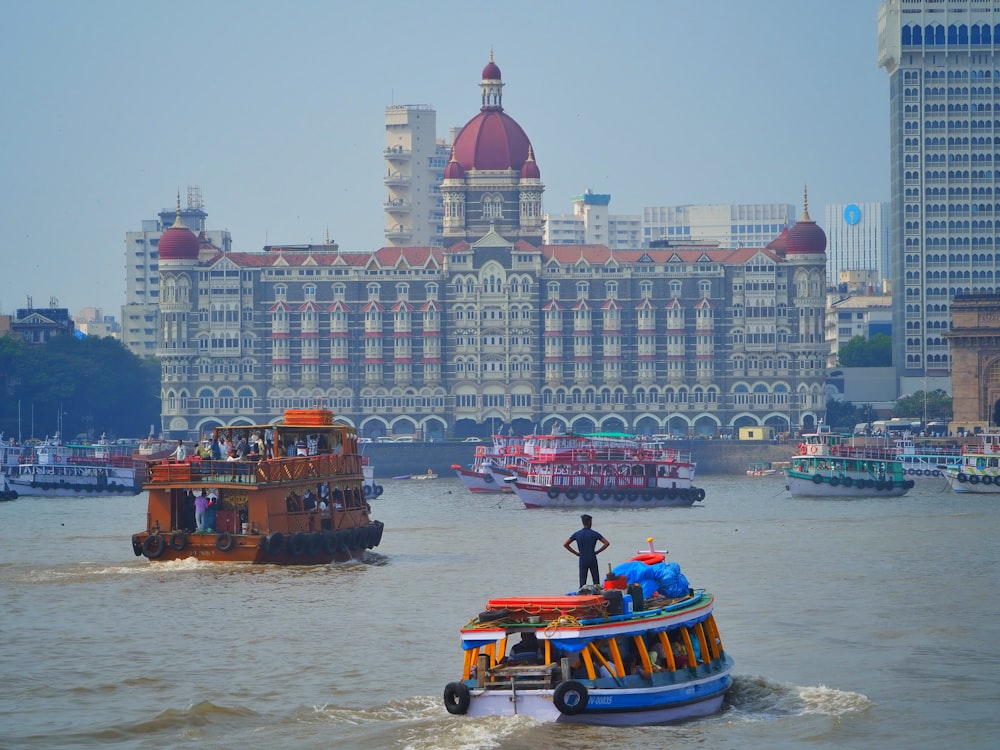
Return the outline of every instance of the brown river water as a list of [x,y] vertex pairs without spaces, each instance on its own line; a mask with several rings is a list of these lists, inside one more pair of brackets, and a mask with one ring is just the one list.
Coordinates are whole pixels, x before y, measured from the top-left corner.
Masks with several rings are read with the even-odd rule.
[[995,583],[1000,575],[1000,498],[953,495],[940,480],[921,480],[905,498],[810,500],[790,498],[780,478],[704,477],[707,498],[701,507],[595,512],[594,527],[611,541],[600,568],[628,559],[650,536],[676,560],[694,587],[712,590],[723,643],[736,662],[735,685],[719,715],[677,726],[617,729],[538,724],[526,719],[453,717],[443,709],[442,690],[461,668],[457,631],[493,597],[565,593],[576,588],[576,561],[561,545],[580,524],[577,511],[524,510],[513,496],[471,495],[454,478],[425,481],[380,479],[385,494],[373,502],[373,515],[387,524],[381,546],[358,562],[302,568],[230,566],[193,562],[154,564],[133,556],[129,536],[143,524],[146,497],[23,498],[0,507],[0,748],[263,748],[527,749],[606,750],[610,748],[993,748],[1000,723],[1000,623]]

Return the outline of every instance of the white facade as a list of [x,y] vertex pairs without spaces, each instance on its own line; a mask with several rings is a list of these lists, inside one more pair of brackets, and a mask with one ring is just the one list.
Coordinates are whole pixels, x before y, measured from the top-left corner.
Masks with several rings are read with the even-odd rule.
[[436,137],[436,111],[428,105],[391,105],[385,109],[385,127],[386,137],[384,150],[386,199],[384,205],[386,220],[384,235],[388,246],[441,246],[443,242],[443,204],[440,189],[444,170],[450,154],[450,146]]
[[1000,27],[1000,4],[990,0],[883,0],[878,17],[878,63],[889,73],[891,184],[890,239],[894,309],[894,361],[901,383],[951,375],[951,358],[944,334],[950,329],[950,304],[956,294],[994,293],[1000,276],[995,249],[998,241],[996,221],[1000,221],[1000,185],[994,163],[1000,161],[1000,63],[997,38]]
[[647,207],[643,209],[643,246],[648,246],[650,241],[665,240],[673,242],[703,241],[716,242],[723,248],[752,247],[764,247],[773,240],[788,226],[794,223],[795,212],[793,204],[779,203],[763,204],[723,204]]
[[872,201],[829,204],[825,208],[825,221],[824,226],[827,236],[827,277],[829,285],[837,283],[841,271],[874,271],[878,281],[875,287],[881,287],[881,280],[888,278],[890,274],[889,253],[889,202]]

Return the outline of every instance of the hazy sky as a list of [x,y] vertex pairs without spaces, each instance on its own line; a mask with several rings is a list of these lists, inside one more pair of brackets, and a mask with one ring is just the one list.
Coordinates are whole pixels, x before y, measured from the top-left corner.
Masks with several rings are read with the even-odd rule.
[[394,104],[428,104],[436,108],[439,138],[476,115],[480,105],[479,79],[492,47],[504,77],[504,110],[519,122],[532,141],[545,187],[544,209],[552,213],[570,213],[570,198],[588,188],[612,195],[611,213],[638,214],[646,206],[694,203],[790,202],[801,212],[803,184],[808,184],[811,216],[822,224],[825,203],[888,199],[888,76],[876,63],[877,0],[660,0],[615,3],[590,1],[410,2],[250,1],[14,0],[6,3],[0,105],[0,222],[6,228],[0,275],[0,311],[10,313],[31,295],[38,308],[54,297],[74,315],[82,306],[99,306],[119,318],[124,296],[124,237],[196,184],[202,191],[209,228],[230,230],[236,251],[258,250],[266,243],[322,242],[328,233],[346,251],[371,251],[383,245],[384,108]]

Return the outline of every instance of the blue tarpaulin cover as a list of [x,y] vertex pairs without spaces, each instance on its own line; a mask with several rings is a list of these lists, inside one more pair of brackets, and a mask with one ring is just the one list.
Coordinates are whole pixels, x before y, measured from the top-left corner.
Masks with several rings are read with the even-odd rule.
[[638,584],[642,586],[644,597],[651,597],[658,592],[665,597],[674,598],[679,598],[687,595],[690,587],[687,579],[681,571],[678,563],[674,562],[655,563],[651,565],[638,561],[629,561],[619,565],[613,569],[614,576],[625,576],[628,584]]

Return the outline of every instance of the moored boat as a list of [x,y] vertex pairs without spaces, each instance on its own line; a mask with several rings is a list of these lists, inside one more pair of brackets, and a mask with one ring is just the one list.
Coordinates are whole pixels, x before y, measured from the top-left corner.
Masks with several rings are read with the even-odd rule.
[[[158,561],[192,558],[211,561],[304,565],[346,561],[380,544],[384,524],[370,518],[370,507],[363,493],[364,474],[353,427],[333,422],[333,412],[320,409],[289,409],[282,421],[264,425],[215,428],[213,440],[255,434],[266,436],[266,454],[237,460],[187,459],[183,461],[162,460],[149,463],[145,489],[150,492],[145,529],[131,536],[134,554]],[[198,530],[195,503],[204,491],[211,507]]]
[[755,461],[749,463],[747,470],[747,476],[754,477],[775,476],[779,471],[774,467],[770,461]]
[[796,454],[785,469],[788,490],[794,496],[855,498],[905,495],[914,485],[914,480],[906,478],[901,461],[890,453],[872,451],[848,445],[841,436],[825,429],[819,432],[803,435]]
[[533,438],[537,443],[526,463],[505,480],[527,507],[555,507],[566,508],[589,507],[634,507],[689,506],[704,499],[705,491],[692,485],[696,467],[689,453],[678,451],[655,442],[644,442],[627,435],[583,435],[569,434]]
[[960,456],[949,463],[940,465],[940,472],[953,491],[961,493],[982,494],[1000,494],[1000,432],[989,431],[981,435],[979,446],[966,446]]
[[66,444],[57,436],[23,447],[15,463],[7,463],[5,470],[10,488],[22,496],[53,496],[61,497],[139,494],[140,488],[131,449],[111,443],[104,435],[94,444]]
[[667,563],[661,555],[645,553],[613,569],[603,591],[587,588],[567,596],[515,597],[489,600],[486,609],[460,630],[464,657],[460,680],[448,683],[444,691],[445,706],[451,714],[525,716],[541,721],[616,726],[663,724],[717,713],[732,682],[733,661],[725,651],[714,617],[714,596],[702,589],[691,589],[676,563]]
[[455,471],[456,475],[471,492],[480,493],[509,493],[514,490],[503,480],[512,474],[508,468],[517,463],[523,463],[527,458],[523,447],[526,439],[520,436],[493,435],[492,445],[480,445],[476,447],[472,463],[467,467],[453,463],[450,468]]

